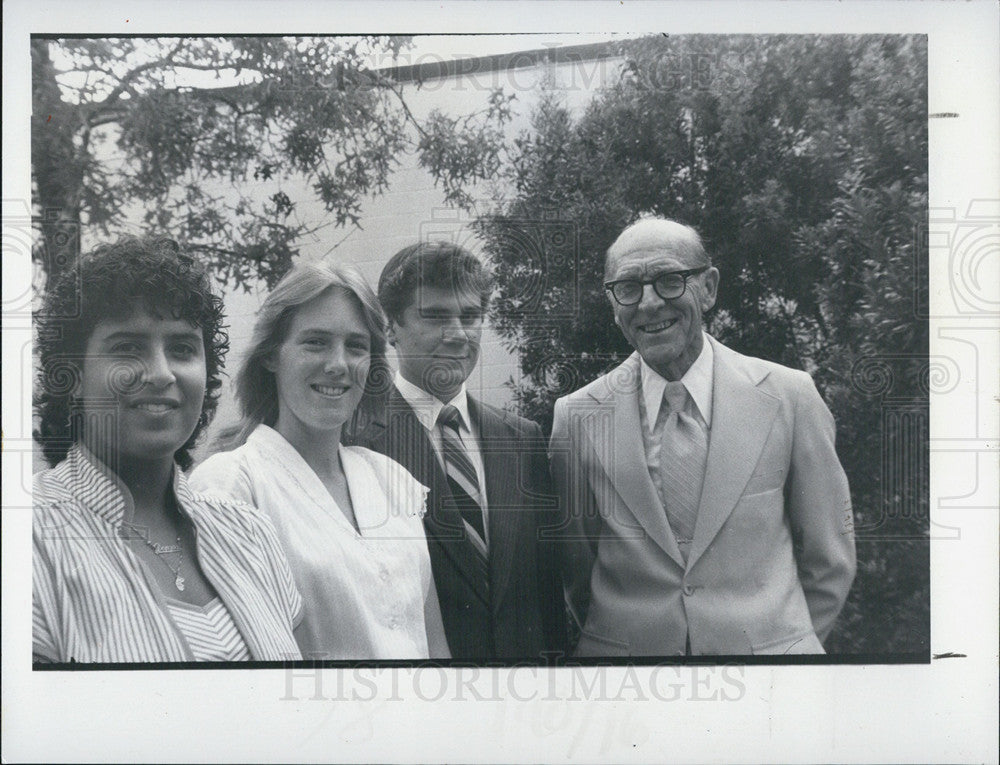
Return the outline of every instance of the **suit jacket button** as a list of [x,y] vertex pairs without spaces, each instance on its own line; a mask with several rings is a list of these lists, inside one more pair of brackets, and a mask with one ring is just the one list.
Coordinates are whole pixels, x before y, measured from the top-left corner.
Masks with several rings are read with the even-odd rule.
[[689,584],[684,584],[683,591],[684,595],[688,596],[692,596],[695,591],[695,587]]

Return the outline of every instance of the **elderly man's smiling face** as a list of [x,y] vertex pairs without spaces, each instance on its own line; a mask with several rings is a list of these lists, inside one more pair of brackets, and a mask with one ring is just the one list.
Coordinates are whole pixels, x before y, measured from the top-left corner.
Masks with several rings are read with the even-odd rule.
[[[715,304],[719,274],[715,268],[710,267],[700,273],[688,276],[685,292],[678,298],[666,299],[659,296],[651,284],[645,285],[639,302],[629,306],[622,306],[608,293],[614,309],[615,320],[632,346],[637,350],[648,365],[668,380],[679,380],[702,351],[702,314]],[[675,222],[656,219],[647,219],[635,223],[623,232],[608,251],[606,281],[629,279],[647,282],[664,273],[683,271],[708,266],[708,260],[693,230]]]

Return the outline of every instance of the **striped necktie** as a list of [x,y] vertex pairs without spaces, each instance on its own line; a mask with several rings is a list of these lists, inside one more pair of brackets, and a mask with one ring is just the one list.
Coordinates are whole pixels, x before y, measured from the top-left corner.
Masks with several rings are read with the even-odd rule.
[[478,476],[459,433],[459,428],[462,424],[461,413],[453,406],[447,405],[442,408],[437,421],[440,431],[445,470],[452,497],[464,521],[471,540],[485,558],[487,553],[486,538]]
[[[663,424],[661,438],[659,487],[663,504],[683,557],[686,562],[694,533],[701,495],[707,457],[707,435],[695,418],[684,409],[688,394],[682,382],[668,382],[664,394],[664,400],[659,419]],[[668,407],[669,413],[665,418],[662,411]]]

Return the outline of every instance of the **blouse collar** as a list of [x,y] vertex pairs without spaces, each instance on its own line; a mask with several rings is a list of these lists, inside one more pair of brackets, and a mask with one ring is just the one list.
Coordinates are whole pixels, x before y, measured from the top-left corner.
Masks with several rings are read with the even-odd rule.
[[[54,469],[60,476],[70,492],[74,497],[112,527],[119,528],[125,523],[131,523],[135,512],[133,496],[118,475],[81,443],[77,442],[68,451],[67,458]],[[192,494],[182,470],[174,463],[172,477],[172,486],[179,507],[191,507]]]
[[[399,532],[398,528],[386,524],[391,516],[396,514],[423,515],[425,496],[428,490],[421,484],[399,463],[361,447],[338,445],[339,454],[354,509],[357,529],[351,524],[323,483],[299,452],[278,431],[261,423],[249,436],[245,445],[263,457],[273,469],[264,480],[282,481],[297,485],[307,497],[354,534],[364,538],[395,537]],[[371,461],[371,456],[386,467],[382,471],[376,471]]]

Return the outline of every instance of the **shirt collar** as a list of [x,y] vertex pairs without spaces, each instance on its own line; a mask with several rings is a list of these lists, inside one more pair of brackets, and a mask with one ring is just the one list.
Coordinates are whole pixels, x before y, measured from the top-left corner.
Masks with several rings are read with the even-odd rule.
[[431,431],[436,427],[438,417],[442,408],[446,405],[454,406],[462,416],[463,423],[462,430],[471,433],[467,391],[464,382],[457,394],[449,401],[443,402],[407,380],[397,371],[395,375],[394,383],[406,402],[413,410],[420,423],[426,430]]
[[[703,346],[699,355],[682,377],[680,381],[685,387],[706,425],[710,428],[712,417],[712,397],[714,352],[708,335],[703,333]],[[641,384],[643,399],[646,406],[648,425],[651,430],[657,420],[667,380],[649,366],[645,361],[641,359]]]
[[[115,473],[83,444],[77,441],[68,451],[66,460],[57,467],[64,469],[69,490],[80,502],[113,527],[120,528],[123,523],[131,523],[134,517],[134,501],[128,489]],[[174,464],[172,483],[178,505],[183,508],[190,507],[192,495],[183,472]]]

